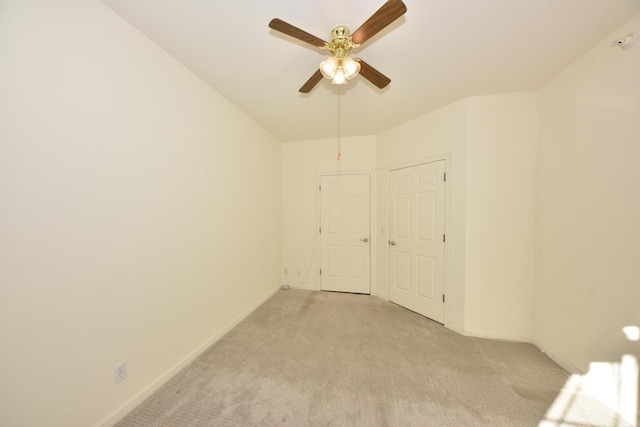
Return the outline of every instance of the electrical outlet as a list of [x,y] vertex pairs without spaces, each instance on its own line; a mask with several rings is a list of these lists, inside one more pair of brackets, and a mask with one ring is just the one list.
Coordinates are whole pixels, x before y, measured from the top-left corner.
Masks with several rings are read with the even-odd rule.
[[297,271],[297,276],[300,277],[301,277],[301,272],[299,268]]
[[288,268],[286,267],[284,267],[284,275],[288,275]]
[[126,378],[127,374],[127,369],[126,360],[115,366],[114,373],[114,383],[118,383]]

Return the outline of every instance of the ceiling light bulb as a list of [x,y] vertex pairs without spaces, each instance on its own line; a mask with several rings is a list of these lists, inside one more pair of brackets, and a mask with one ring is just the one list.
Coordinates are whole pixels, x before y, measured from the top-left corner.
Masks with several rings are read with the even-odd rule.
[[331,57],[324,61],[320,65],[320,71],[324,77],[329,79],[333,79],[338,68],[338,61],[336,57]]
[[346,79],[344,71],[340,66],[336,71],[334,77],[331,84],[335,84],[339,85],[346,84]]
[[351,79],[358,75],[359,71],[360,71],[361,65],[359,62],[354,60],[350,57],[343,58],[342,65],[344,71],[346,79]]

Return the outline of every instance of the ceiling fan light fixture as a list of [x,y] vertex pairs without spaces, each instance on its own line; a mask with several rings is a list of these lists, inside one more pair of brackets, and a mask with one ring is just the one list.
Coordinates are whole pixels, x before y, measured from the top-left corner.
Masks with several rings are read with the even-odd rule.
[[334,55],[320,64],[320,71],[324,77],[329,79],[333,79],[339,67],[338,59]]
[[[335,26],[331,33],[331,38],[329,42],[323,40],[292,25],[277,18],[272,19],[269,23],[269,28],[299,40],[320,49],[329,51],[332,55],[329,59],[323,61],[313,74],[298,91],[302,93],[309,93],[324,77],[332,80],[332,84],[346,84],[347,80],[352,79],[359,74],[380,89],[384,88],[392,81],[370,65],[358,58],[350,58],[349,53],[353,48],[357,48],[406,13],[407,9],[402,0],[388,0],[352,34],[348,27],[342,24]],[[622,43],[618,41],[618,45]]]
[[347,56],[343,59],[342,64],[342,68],[344,71],[345,76],[347,80],[353,79],[355,77],[359,74],[361,66],[359,62]]
[[336,71],[333,79],[331,83],[333,84],[342,85],[347,83],[345,73],[341,66]]

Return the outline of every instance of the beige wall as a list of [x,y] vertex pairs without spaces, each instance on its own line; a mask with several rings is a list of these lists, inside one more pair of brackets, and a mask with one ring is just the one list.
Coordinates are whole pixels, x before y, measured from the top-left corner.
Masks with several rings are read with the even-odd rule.
[[533,307],[537,141],[538,137],[537,92],[514,93],[468,98],[466,158],[466,206],[465,329],[470,335],[517,341],[531,341],[533,330]]
[[640,44],[626,51],[610,46],[612,40],[623,37],[631,31],[640,31],[640,14],[606,38],[540,89],[540,139],[538,169],[537,214],[537,256],[535,302],[535,338],[537,343],[564,363],[569,369],[587,372],[593,362],[620,362],[622,355],[629,354],[640,360],[640,347],[625,338],[621,328],[640,325]]
[[450,191],[447,196],[450,209],[446,221],[446,228],[450,243],[448,251],[449,274],[446,289],[449,300],[449,311],[445,313],[447,325],[460,333],[464,333],[465,231],[465,147],[466,139],[467,101],[463,100],[389,130],[379,135],[377,147],[378,165],[378,193],[377,252],[377,295],[388,299],[388,261],[387,232],[388,217],[389,171],[400,166],[446,157],[448,158],[448,179]]
[[[376,136],[366,136],[365,137],[343,138],[341,142],[342,160],[337,160],[338,143],[336,139],[285,142],[281,144],[282,217],[282,284],[289,284],[293,287],[318,290],[317,241],[318,230],[317,213],[318,173],[337,173],[353,171],[361,171],[374,172],[376,165]],[[375,188],[375,175],[372,179],[372,188]],[[371,285],[375,293],[375,280]],[[376,255],[372,249],[372,260]],[[374,207],[375,197],[371,199]],[[283,274],[286,267],[288,274]],[[376,267],[372,261],[372,268]]]
[[[99,2],[74,0],[40,1],[5,0],[0,3],[0,362],[0,426],[93,426],[170,374],[278,287],[280,280],[280,206],[279,145],[273,137]],[[114,386],[113,367],[125,359],[128,363],[128,379]]]

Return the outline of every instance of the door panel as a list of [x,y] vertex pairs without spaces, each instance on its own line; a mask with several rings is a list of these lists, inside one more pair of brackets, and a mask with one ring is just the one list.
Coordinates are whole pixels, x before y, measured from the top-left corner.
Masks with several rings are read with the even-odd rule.
[[369,175],[361,174],[321,176],[320,205],[320,222],[321,226],[320,241],[320,290],[338,291],[370,294],[370,180]]
[[326,273],[330,277],[334,277],[338,278],[342,276],[342,246],[328,246],[327,251],[328,255]]
[[[363,221],[364,213],[363,211],[364,207],[364,198],[360,196],[350,196],[349,199],[349,230],[351,234],[357,235],[361,235],[363,233],[364,219]],[[357,191],[363,191],[362,189]]]
[[434,192],[426,192],[418,194],[418,216],[417,220],[418,228],[417,232],[419,241],[435,241],[436,226],[435,222],[436,220],[437,194]]
[[444,233],[445,203],[445,184],[444,180],[445,160],[391,171],[390,176],[390,214],[389,225],[390,247],[390,299],[394,302],[442,323],[444,319],[444,306],[443,302],[444,288],[445,245],[443,241]]
[[396,229],[396,237],[409,238],[410,212],[410,196],[405,194],[399,194],[396,198],[396,219],[395,223]]
[[407,293],[410,289],[410,262],[411,254],[409,253],[396,250],[394,254],[395,264],[394,263],[395,271],[395,285],[398,290],[407,291]]
[[418,287],[417,291],[419,296],[433,300],[435,300],[435,283],[436,261],[434,258],[420,255],[417,256],[418,267],[418,274],[417,281]]

